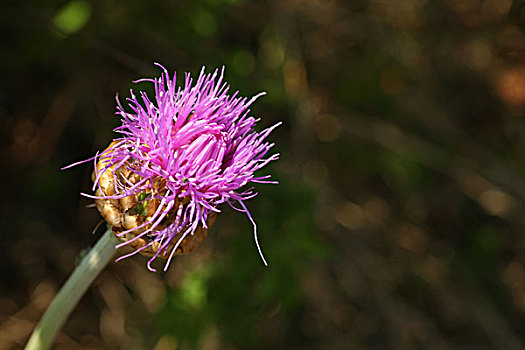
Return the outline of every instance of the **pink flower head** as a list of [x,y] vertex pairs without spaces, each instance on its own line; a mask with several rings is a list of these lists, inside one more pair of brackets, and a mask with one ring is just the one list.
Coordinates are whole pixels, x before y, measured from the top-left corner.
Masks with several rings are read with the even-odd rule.
[[[148,229],[137,230],[137,237],[148,236],[148,245],[157,244],[158,252],[149,260],[148,267],[160,252],[169,256],[165,266],[166,270],[177,248],[185,237],[194,234],[199,226],[206,229],[210,215],[220,212],[219,205],[226,202],[235,209],[245,213],[253,225],[255,243],[263,262],[267,265],[258,243],[256,225],[244,202],[258,194],[248,184],[255,183],[277,183],[268,179],[271,175],[255,176],[255,172],[271,161],[278,159],[278,153],[265,158],[273,143],[265,142],[266,138],[280,123],[259,132],[253,130],[258,120],[249,115],[249,106],[264,93],[260,93],[250,98],[239,96],[237,92],[228,95],[229,85],[223,81],[224,68],[207,75],[203,67],[196,81],[186,72],[183,86],[176,86],[176,72],[171,80],[166,68],[156,64],[164,71],[158,78],[137,80],[154,83],[155,93],[152,99],[144,92],[140,91],[137,96],[132,89],[127,99],[129,110],[125,110],[118,100],[117,114],[121,116],[122,125],[114,130],[121,134],[106,151],[93,157],[95,164],[103,160],[104,167],[95,167],[95,178],[93,190],[101,189],[100,180],[105,170],[125,167],[141,180],[133,182],[119,179],[113,174],[116,193],[103,193],[99,196],[85,195],[97,199],[119,199],[144,193],[155,183],[162,183],[163,190],[155,192],[160,204],[148,223]],[[159,228],[168,218],[170,223]],[[137,253],[139,248],[126,256]]]

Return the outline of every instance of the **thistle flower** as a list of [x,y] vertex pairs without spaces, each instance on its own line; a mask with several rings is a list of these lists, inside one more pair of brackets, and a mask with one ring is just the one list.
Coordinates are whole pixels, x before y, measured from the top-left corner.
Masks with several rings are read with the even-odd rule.
[[117,98],[117,115],[121,116],[122,125],[114,129],[122,136],[113,140],[105,150],[86,161],[93,160],[96,165],[92,175],[94,195],[82,194],[94,199],[97,207],[104,218],[111,226],[113,233],[123,242],[116,247],[128,244],[135,249],[119,259],[138,253],[149,256],[148,269],[155,271],[150,264],[158,257],[167,259],[164,270],[168,267],[174,255],[191,251],[205,238],[207,230],[220,211],[219,206],[225,202],[237,210],[245,213],[253,225],[254,240],[263,262],[267,265],[258,243],[256,225],[244,202],[257,195],[252,187],[246,187],[253,183],[277,183],[268,179],[271,175],[257,176],[253,173],[279,157],[278,153],[265,158],[266,153],[274,144],[265,142],[266,138],[280,123],[257,133],[253,128],[258,120],[249,115],[249,107],[263,92],[249,98],[239,96],[237,91],[229,96],[229,85],[223,81],[224,68],[205,75],[204,66],[195,82],[187,72],[182,86],[176,86],[176,72],[171,80],[167,69],[157,64],[164,71],[158,78],[136,80],[154,83],[155,95],[152,99],[142,90],[137,96],[131,89],[131,97],[127,99],[129,111],[125,110]]

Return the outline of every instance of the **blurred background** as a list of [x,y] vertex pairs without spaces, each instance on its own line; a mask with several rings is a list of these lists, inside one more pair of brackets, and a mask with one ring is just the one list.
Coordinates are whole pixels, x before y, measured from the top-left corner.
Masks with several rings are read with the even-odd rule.
[[102,229],[92,234],[100,216],[78,192],[90,192],[91,163],[61,172],[60,167],[89,157],[109,144],[119,120],[115,114],[115,95],[128,96],[131,87],[152,92],[149,84],[131,84],[132,80],[161,74],[152,62],[162,63],[170,71],[198,73],[203,64],[210,70],[224,65],[231,89],[248,97],[266,90],[267,94],[252,107],[252,114],[261,117],[260,130],[282,120],[284,124],[269,137],[282,158],[267,168],[281,184],[256,186],[261,194],[247,203],[259,227],[259,239],[270,266],[263,266],[253,242],[251,224],[245,216],[226,207],[204,242],[194,253],[176,258],[167,273],[151,273],[145,268],[146,258],[138,256],[110,265],[98,278],[77,307],[54,344],[57,349],[525,349],[525,0],[275,0],[87,1],[25,1],[0,4],[1,51],[0,62],[0,127],[2,164],[0,232],[0,349],[19,349],[75,265],[76,257],[98,239]]

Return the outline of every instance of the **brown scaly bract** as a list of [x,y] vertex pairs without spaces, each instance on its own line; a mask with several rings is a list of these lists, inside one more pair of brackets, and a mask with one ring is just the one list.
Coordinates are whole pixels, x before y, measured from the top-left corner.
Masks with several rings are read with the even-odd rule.
[[[149,257],[156,256],[166,260],[169,256],[177,238],[165,249],[159,252],[161,244],[157,242],[150,244],[153,239],[146,234],[139,237],[141,233],[149,229],[152,224],[144,224],[152,221],[154,214],[159,208],[160,201],[157,197],[165,190],[162,179],[152,181],[151,191],[143,191],[135,195],[130,195],[119,199],[109,198],[101,198],[95,199],[96,206],[101,215],[111,227],[113,232],[121,241],[126,242],[135,250],[139,250],[142,255]],[[131,171],[128,164],[115,169],[115,165],[108,168],[100,176],[99,187],[96,191],[96,196],[100,197],[109,196],[117,194],[114,181],[130,182],[134,184],[141,180],[140,176]],[[200,224],[194,233],[185,237],[177,248],[175,255],[192,252],[206,237],[208,231]],[[103,170],[109,159],[108,150],[118,142],[113,141],[102,154],[91,177],[95,183],[97,170]],[[154,230],[161,230],[167,227],[176,214],[176,210],[172,209],[166,216],[164,222],[157,226]],[[215,220],[216,215],[210,215],[207,222],[209,228]],[[178,202],[173,208],[179,208]],[[184,202],[190,201],[186,196]]]

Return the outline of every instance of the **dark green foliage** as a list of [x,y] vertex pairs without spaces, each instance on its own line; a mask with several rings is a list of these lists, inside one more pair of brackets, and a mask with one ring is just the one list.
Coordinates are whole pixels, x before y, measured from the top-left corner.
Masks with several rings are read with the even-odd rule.
[[[203,266],[198,266],[188,272],[181,284],[180,288],[169,292],[166,305],[159,314],[159,322],[165,333],[172,334],[182,342],[197,346],[203,335],[212,327],[218,330],[225,343],[249,347],[264,343],[264,336],[260,331],[263,322],[273,322],[266,319],[266,315],[276,308],[285,320],[286,327],[293,327],[292,319],[299,311],[304,302],[304,296],[300,286],[301,276],[313,268],[319,258],[327,254],[327,247],[314,236],[315,219],[315,197],[311,190],[299,184],[293,184],[285,180],[277,187],[265,187],[253,209],[259,225],[261,243],[270,267],[264,267],[257,254],[251,233],[251,226],[244,224],[238,226],[234,235],[224,242],[223,259],[217,258]],[[220,228],[213,230],[220,234]],[[241,217],[234,220],[241,221]]]

